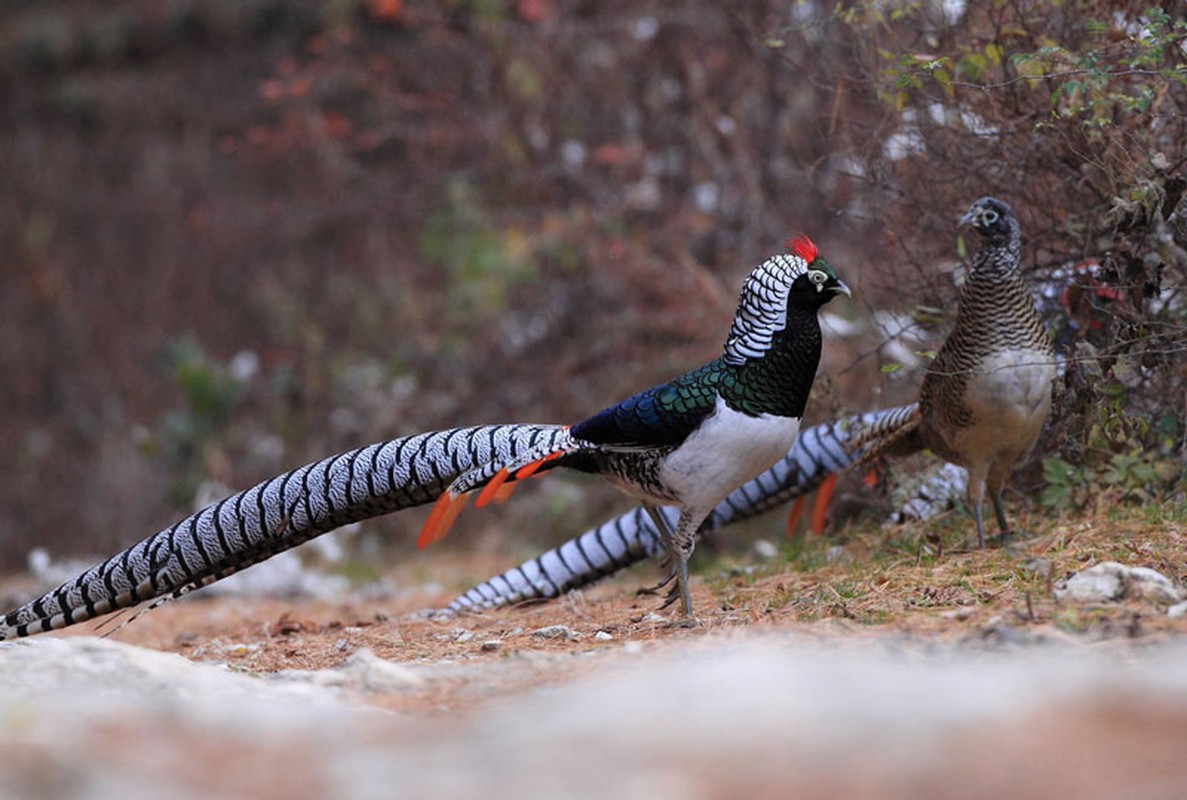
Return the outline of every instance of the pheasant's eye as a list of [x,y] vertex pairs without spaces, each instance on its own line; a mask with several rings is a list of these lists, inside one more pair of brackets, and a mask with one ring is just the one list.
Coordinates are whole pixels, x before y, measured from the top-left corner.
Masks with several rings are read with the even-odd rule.
[[997,211],[992,209],[986,209],[982,215],[982,221],[986,226],[995,224],[999,219],[999,215]]
[[809,278],[818,288],[824,284],[828,277],[823,272],[815,270],[813,270],[808,273]]

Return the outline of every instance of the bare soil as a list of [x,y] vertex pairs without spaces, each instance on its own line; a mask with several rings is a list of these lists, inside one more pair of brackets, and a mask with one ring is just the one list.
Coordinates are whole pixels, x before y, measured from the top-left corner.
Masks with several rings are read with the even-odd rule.
[[[1096,563],[1111,561],[1156,569],[1181,586],[1187,569],[1187,528],[1180,510],[1128,510],[1072,520],[1034,521],[1037,533],[1004,547],[962,550],[958,544],[967,532],[968,518],[956,511],[921,529],[846,531],[840,540],[810,537],[783,544],[780,557],[763,563],[750,554],[703,559],[691,586],[699,623],[694,629],[673,624],[680,617],[657,596],[636,594],[639,587],[653,583],[657,568],[647,565],[560,600],[442,619],[419,612],[444,606],[475,578],[512,566],[491,556],[444,549],[426,556],[436,583],[423,587],[425,560],[394,568],[385,577],[399,591],[352,593],[333,601],[196,595],[143,614],[123,626],[119,618],[98,629],[117,640],[255,673],[332,668],[365,647],[384,659],[407,664],[454,663],[468,667],[455,679],[432,680],[418,690],[371,698],[378,706],[415,714],[442,714],[503,701],[521,692],[606,667],[604,659],[540,659],[541,670],[492,670],[486,680],[474,681],[475,669],[546,654],[622,653],[627,641],[674,647],[708,636],[746,636],[778,631],[825,639],[896,638],[922,646],[945,642],[984,650],[1053,641],[1093,650],[1145,648],[1187,635],[1187,616],[1169,617],[1165,607],[1142,599],[1084,604],[1057,601],[1052,592],[1060,579]],[[95,635],[97,626],[90,622],[53,635]]]

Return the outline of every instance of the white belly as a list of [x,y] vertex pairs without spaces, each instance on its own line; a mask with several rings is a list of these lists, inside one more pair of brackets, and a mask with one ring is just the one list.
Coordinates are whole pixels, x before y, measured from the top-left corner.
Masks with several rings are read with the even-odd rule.
[[786,455],[793,444],[799,429],[799,418],[768,415],[754,417],[729,409],[719,397],[715,412],[675,451],[667,458],[660,472],[661,480],[678,494],[683,506],[708,512],[736,488],[759,475]]
[[[1055,368],[1051,354],[1030,350],[1001,352],[987,360],[982,371],[970,377],[965,399],[980,427],[991,438],[1028,440],[1031,444],[1045,421],[1050,409],[1052,387],[1055,377]],[[1002,446],[1011,447],[1017,443],[1011,441],[1001,441]]]

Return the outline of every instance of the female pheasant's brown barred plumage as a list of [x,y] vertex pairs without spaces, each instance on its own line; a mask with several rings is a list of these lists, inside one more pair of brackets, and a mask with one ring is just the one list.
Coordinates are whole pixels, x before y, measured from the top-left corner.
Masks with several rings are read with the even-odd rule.
[[968,491],[975,510],[979,546],[985,546],[982,502],[988,490],[1003,536],[1011,532],[1001,497],[1007,476],[1015,464],[1032,449],[1050,412],[1056,369],[1053,347],[1036,311],[1032,294],[1020,275],[1021,237],[1018,221],[1010,205],[988,196],[976,201],[962,219],[982,240],[960,294],[955,328],[939,350],[921,385],[919,402],[921,419],[918,431],[924,445],[939,456],[968,470]]

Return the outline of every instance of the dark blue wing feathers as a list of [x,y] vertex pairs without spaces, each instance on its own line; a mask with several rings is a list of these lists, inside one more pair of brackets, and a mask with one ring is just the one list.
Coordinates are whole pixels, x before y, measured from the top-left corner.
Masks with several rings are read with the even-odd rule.
[[716,386],[720,365],[715,361],[671,381],[654,386],[596,414],[572,427],[571,432],[575,438],[602,446],[631,448],[673,447],[680,445],[714,410],[716,402]]

